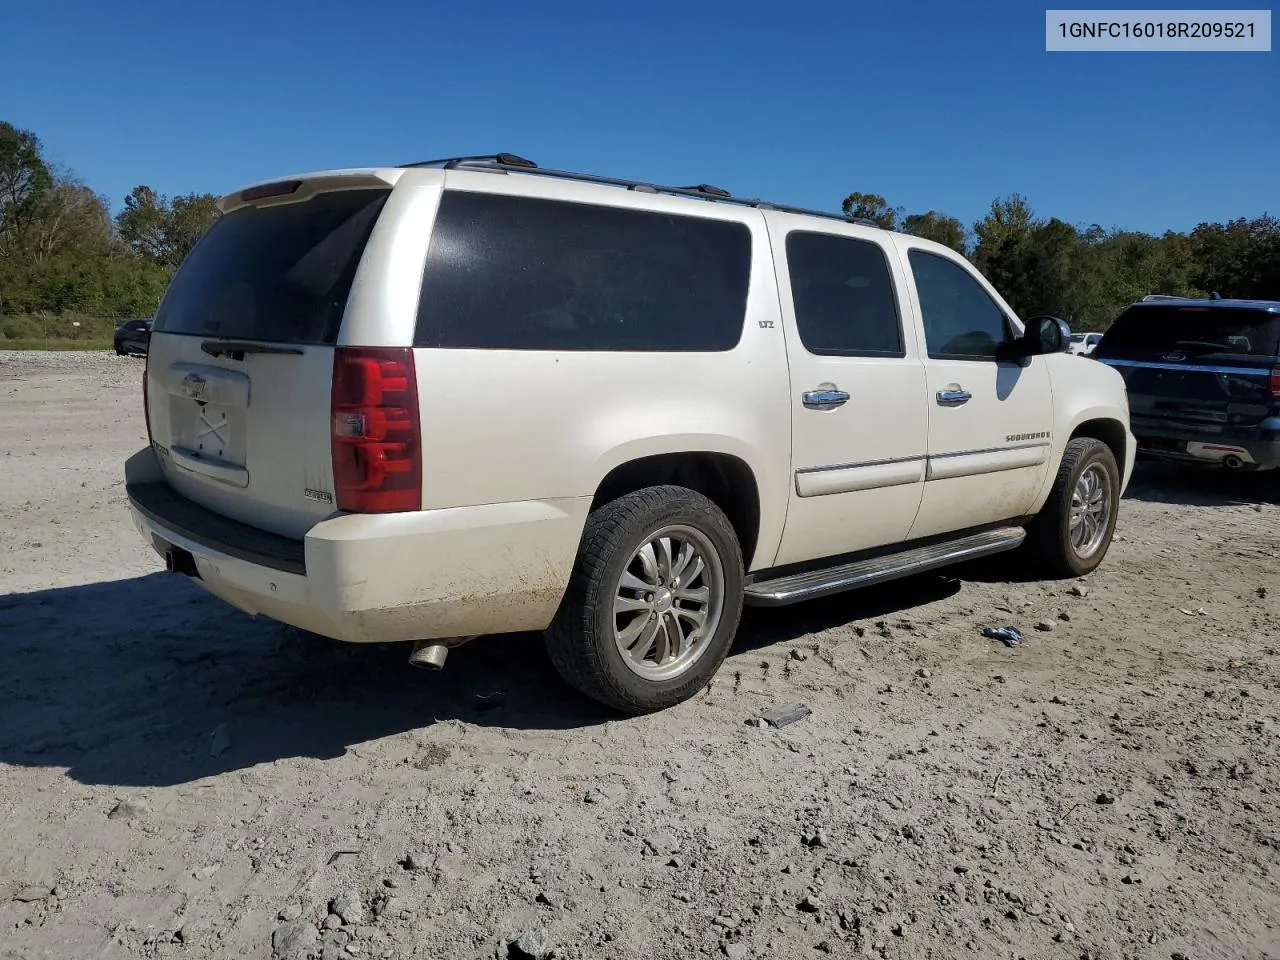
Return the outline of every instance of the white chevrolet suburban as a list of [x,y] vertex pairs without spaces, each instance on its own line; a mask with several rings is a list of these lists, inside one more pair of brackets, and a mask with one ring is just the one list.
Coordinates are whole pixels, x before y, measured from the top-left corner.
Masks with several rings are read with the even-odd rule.
[[238,608],[348,642],[413,641],[412,663],[440,668],[450,648],[479,635],[543,630],[553,664],[580,691],[622,712],[654,711],[687,699],[706,684],[730,649],[744,603],[782,605],[1021,547],[1048,577],[1089,573],[1106,553],[1135,455],[1122,376],[1105,365],[1068,355],[1066,324],[1044,316],[1021,323],[1000,296],[961,256],[938,244],[843,218],[735,197],[713,187],[669,187],[545,169],[507,154],[386,168],[327,171],[254,185],[220,200],[221,217],[176,273],[155,316],[143,389],[150,445],[126,463],[127,494],[137,528],[168,566]]

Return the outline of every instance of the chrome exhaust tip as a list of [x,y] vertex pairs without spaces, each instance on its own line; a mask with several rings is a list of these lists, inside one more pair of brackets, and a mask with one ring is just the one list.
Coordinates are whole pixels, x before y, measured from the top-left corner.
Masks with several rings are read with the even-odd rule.
[[448,646],[434,641],[416,641],[408,658],[410,665],[423,669],[435,671],[441,670],[444,666],[449,652]]

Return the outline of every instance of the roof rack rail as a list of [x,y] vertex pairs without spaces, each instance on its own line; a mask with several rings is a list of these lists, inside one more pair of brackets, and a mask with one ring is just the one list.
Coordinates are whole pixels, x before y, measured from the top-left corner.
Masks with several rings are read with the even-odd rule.
[[679,189],[705,194],[709,196],[721,198],[732,198],[730,192],[721,188],[707,184],[701,184],[693,186],[682,187]]
[[751,204],[761,209],[774,210],[782,212],[840,220],[853,224],[883,229],[881,225],[867,218],[855,217],[847,214],[773,203],[761,201],[755,201]]
[[448,168],[464,164],[489,162],[501,166],[508,166],[523,169],[537,169],[537,164],[517,155],[510,153],[497,153],[499,154],[456,157],[415,162],[401,165],[403,167],[420,167],[439,166]]
[[480,170],[505,173],[514,172],[559,179],[617,187],[644,193],[658,193],[796,214],[817,217],[877,228],[882,227],[873,221],[848,215],[842,212],[823,211],[769,202],[754,198],[735,197],[722,188],[707,184],[691,186],[669,186],[600,175],[538,167],[536,163],[514,154],[501,153],[492,155],[459,157],[405,164],[406,167],[438,166],[444,169]]

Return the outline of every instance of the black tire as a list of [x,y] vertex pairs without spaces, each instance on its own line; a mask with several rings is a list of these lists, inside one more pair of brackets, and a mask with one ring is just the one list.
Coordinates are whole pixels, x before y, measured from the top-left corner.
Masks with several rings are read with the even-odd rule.
[[[1028,526],[1027,551],[1044,575],[1051,578],[1068,578],[1082,576],[1091,572],[1100,564],[1108,549],[1113,535],[1119,508],[1120,472],[1111,449],[1103,442],[1090,438],[1075,438],[1069,442],[1064,452],[1051,493],[1042,509]],[[1108,480],[1107,494],[1109,507],[1100,544],[1087,556],[1081,557],[1072,543],[1070,525],[1073,494],[1082,475],[1095,465],[1106,473]]]
[[[742,614],[744,579],[742,552],[734,529],[718,506],[700,493],[678,486],[652,486],[597,507],[588,518],[568,588],[555,619],[545,636],[549,656],[560,675],[582,694],[620,712],[636,715],[661,710],[691,698],[708,684],[730,649]],[[657,532],[674,525],[696,530],[717,553],[724,587],[719,620],[709,636],[699,642],[701,652],[679,676],[664,680],[647,679],[628,667],[615,641],[614,599],[620,578],[637,552]]]

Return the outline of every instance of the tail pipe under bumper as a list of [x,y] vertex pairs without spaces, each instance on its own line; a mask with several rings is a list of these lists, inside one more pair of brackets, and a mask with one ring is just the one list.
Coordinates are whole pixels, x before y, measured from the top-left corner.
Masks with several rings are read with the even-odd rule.
[[444,639],[426,640],[415,641],[408,659],[410,665],[426,670],[437,671],[443,669],[450,650],[475,638],[469,636]]

